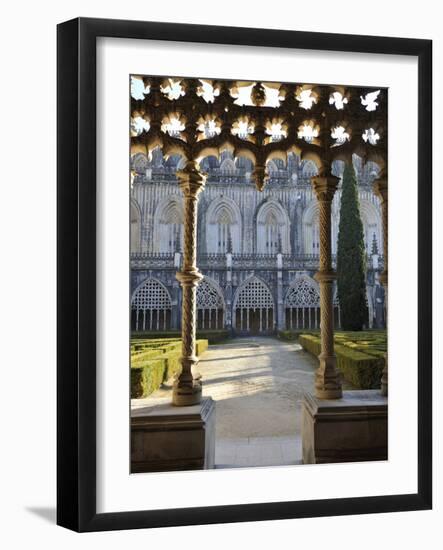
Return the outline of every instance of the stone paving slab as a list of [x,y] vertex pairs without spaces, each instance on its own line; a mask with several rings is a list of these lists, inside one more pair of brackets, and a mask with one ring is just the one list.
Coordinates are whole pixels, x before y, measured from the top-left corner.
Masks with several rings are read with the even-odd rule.
[[[216,402],[216,466],[225,468],[300,464],[302,455],[301,444],[301,401],[304,393],[314,391],[314,374],[318,364],[317,359],[303,350],[299,344],[286,342],[270,337],[250,337],[236,339],[228,343],[210,346],[200,359],[198,369],[202,376],[203,396],[211,396]],[[156,405],[171,397],[171,386],[165,385],[147,398],[131,400],[131,406],[135,408]],[[349,389],[348,385],[344,383],[344,389]]]
[[217,403],[217,439],[238,438],[295,437],[300,431],[301,400],[305,391],[313,391],[314,383],[314,374],[318,361],[295,343],[287,343],[274,338],[264,337],[244,338],[240,338],[231,343],[228,348],[222,345],[210,346],[199,364],[199,370],[202,376],[204,395],[210,395]]
[[267,466],[290,465],[301,464],[302,458],[301,438],[298,436],[294,437],[275,437],[253,438],[248,439],[246,438],[228,439],[230,438],[216,440],[216,451],[215,462],[217,468],[227,468],[250,467]]
[[[301,402],[304,391],[312,392],[314,388],[314,374],[318,364],[317,360],[295,343],[283,342],[275,338],[265,337],[247,337],[234,340],[228,344],[210,346],[201,359],[198,368],[202,376],[203,394],[212,397],[216,402],[216,467],[241,467],[301,464]],[[164,386],[146,399],[132,400],[132,407],[152,405],[171,395],[171,387]]]
[[[211,345],[201,358],[198,367],[202,377],[204,395],[211,396],[217,403],[217,438],[238,438],[290,436],[300,433],[300,423],[298,418],[300,411],[300,402],[305,391],[313,391],[314,374],[318,361],[297,344],[283,342],[275,338],[265,337],[246,338],[239,338],[226,345]],[[165,385],[147,398],[130,400],[132,407],[154,406],[171,397],[171,386]]]

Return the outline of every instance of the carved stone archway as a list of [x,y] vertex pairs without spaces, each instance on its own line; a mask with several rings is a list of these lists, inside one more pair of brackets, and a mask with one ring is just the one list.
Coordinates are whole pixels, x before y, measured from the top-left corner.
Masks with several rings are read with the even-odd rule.
[[251,276],[238,288],[235,296],[233,306],[235,325],[235,330],[240,333],[246,333],[255,334],[272,332],[274,330],[275,316],[275,304],[270,290],[266,283],[256,276]]
[[143,93],[131,99],[131,152],[148,154],[160,146],[164,155],[180,154],[184,164],[177,175],[184,200],[183,266],[177,277],[183,288],[182,327],[182,370],[174,387],[173,402],[178,405],[192,405],[201,400],[200,378],[192,372],[198,361],[195,354],[196,288],[202,277],[196,265],[197,211],[198,195],[204,188],[206,177],[200,169],[199,161],[208,156],[220,157],[223,150],[229,150],[235,157],[246,156],[254,166],[252,176],[259,191],[263,190],[270,177],[267,167],[275,159],[286,159],[288,154],[296,152],[306,165],[319,206],[319,269],[316,276],[320,289],[321,331],[321,351],[316,381],[316,397],[336,400],[342,395],[340,378],[336,370],[333,339],[334,330],[332,289],[335,276],[331,261],[331,206],[338,180],[331,172],[333,161],[351,162],[353,152],[379,164],[381,177],[387,161],[387,98],[385,90],[293,83],[271,83],[147,76],[137,78],[143,81]]
[[133,293],[131,301],[131,328],[135,331],[156,331],[169,329],[171,324],[171,312],[172,306],[170,294],[166,288],[161,282],[154,278],[148,278],[139,285]]
[[217,283],[212,279],[205,276],[199,284],[197,288],[196,298],[197,302],[197,329],[206,330],[218,330],[223,329],[224,325],[225,309],[225,303],[222,292]]

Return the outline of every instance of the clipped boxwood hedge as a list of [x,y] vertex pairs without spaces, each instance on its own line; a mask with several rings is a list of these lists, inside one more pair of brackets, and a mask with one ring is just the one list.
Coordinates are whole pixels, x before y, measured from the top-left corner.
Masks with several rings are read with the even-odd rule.
[[153,360],[148,364],[141,366],[131,367],[131,398],[139,398],[147,396],[160,387],[163,382],[165,369],[163,360]]
[[279,330],[277,334],[278,339],[291,342],[296,341],[297,341],[301,333],[307,332],[303,330]]
[[[382,353],[378,349],[376,353],[363,352],[346,345],[341,344],[335,341],[334,348],[337,359],[337,366],[346,380],[358,389],[375,389],[380,387],[380,382],[385,361]],[[320,336],[315,334],[301,334],[298,339],[301,346],[307,351],[314,355],[318,356],[321,351]]]
[[[181,340],[181,332],[177,330],[168,330],[170,331],[158,332],[135,332],[131,335],[133,346],[139,340],[159,341],[161,340]],[[229,339],[231,336],[230,331],[226,329],[218,329],[216,330],[197,330],[196,335],[197,339],[207,339],[209,344],[217,343]]]
[[[131,398],[137,398],[146,397],[159,388],[162,383],[172,378],[180,371],[181,367],[180,359],[181,355],[181,340],[177,339],[163,340],[163,346],[160,339],[156,339],[152,349],[150,340],[139,341],[135,350],[131,341]],[[196,353],[198,356],[208,349],[208,340],[196,340]]]

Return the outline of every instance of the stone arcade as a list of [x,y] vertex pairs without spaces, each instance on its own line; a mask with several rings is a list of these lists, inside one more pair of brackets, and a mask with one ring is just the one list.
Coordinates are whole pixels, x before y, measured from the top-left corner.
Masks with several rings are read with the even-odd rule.
[[[164,450],[143,444],[154,432],[175,457],[176,469],[180,469],[180,448],[183,468],[191,467],[187,453],[199,433],[199,456],[191,452],[194,467],[213,467],[213,432],[215,408],[208,397],[202,401],[195,349],[196,328],[228,328],[238,333],[264,333],[285,328],[319,328],[321,332],[321,349],[314,393],[304,400],[303,433],[303,457],[305,462],[386,459],[387,417],[387,369],[387,360],[381,392],[343,392],[333,347],[334,324],[340,324],[339,304],[335,298],[334,257],[338,225],[339,179],[344,162],[354,162],[359,179],[359,194],[368,254],[368,299],[371,327],[384,325],[382,283],[387,296],[387,166],[386,145],[387,91],[310,85],[143,77],[133,77],[131,130],[132,180],[131,224],[132,330],[182,329],[182,370],[174,383],[172,401],[153,410],[138,409],[132,420],[132,448],[147,470],[162,461]],[[198,420],[188,430],[190,413]],[[366,434],[378,433],[377,442]]]
[[[207,177],[204,191],[199,197],[197,264],[205,278],[197,286],[197,329],[225,328],[237,335],[270,333],[276,330],[319,327],[319,286],[314,277],[319,261],[319,209],[310,178],[318,173],[314,162],[290,154],[286,163],[278,159],[268,162],[269,180],[264,190],[259,193],[252,180],[253,163],[243,156],[234,161],[231,151],[223,150],[220,163],[214,156],[203,159],[202,165]],[[176,172],[183,164],[179,156],[172,156],[166,161],[157,148],[150,161],[144,153],[135,154],[132,160],[134,175],[132,188],[131,217],[132,331],[180,329],[181,293],[175,274],[182,261],[183,229],[183,206]],[[383,264],[382,216],[379,198],[373,193],[373,182],[378,172],[378,165],[369,161],[364,164],[355,154],[353,159],[359,186],[359,196],[367,251],[367,298],[369,309],[369,327],[380,328],[384,326],[384,293],[379,279]],[[332,262],[334,266],[337,244],[341,190],[340,184],[332,202]],[[340,326],[340,313],[334,287],[334,313],[336,326]],[[333,164],[333,173],[341,177],[344,163],[336,160]]]

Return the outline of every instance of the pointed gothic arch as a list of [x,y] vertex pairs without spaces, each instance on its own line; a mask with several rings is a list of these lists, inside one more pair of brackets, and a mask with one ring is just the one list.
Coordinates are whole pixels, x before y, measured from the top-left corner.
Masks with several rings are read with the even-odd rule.
[[257,333],[263,333],[270,332],[274,329],[275,305],[273,297],[269,288],[263,280],[254,275],[246,279],[238,288],[234,298],[233,307],[235,323],[235,328],[238,332]]
[[318,175],[319,171],[318,172],[318,167],[314,161],[310,159],[303,161],[302,171],[303,175],[305,178],[309,178]]
[[320,299],[319,288],[317,282],[307,275],[303,275],[296,278],[290,285],[286,293],[284,301],[286,327],[288,330],[309,329],[317,329],[320,325]]
[[206,250],[210,253],[225,253],[229,251],[229,247],[231,247],[231,252],[236,253],[241,253],[242,233],[242,217],[237,203],[228,197],[221,196],[214,199],[210,204],[206,213]]
[[211,330],[212,329],[222,329],[224,325],[225,303],[222,290],[215,280],[205,275],[197,287],[196,295],[197,311],[197,329]]
[[319,231],[319,212],[318,203],[316,200],[312,200],[304,211],[302,219],[303,247],[304,254],[311,255],[318,255],[319,253],[320,240]]
[[363,225],[365,246],[366,253],[370,256],[372,249],[372,245],[375,234],[375,237],[379,253],[380,255],[383,249],[382,236],[382,223],[380,214],[373,202],[368,199],[363,197],[359,197],[360,213]]
[[284,254],[290,254],[291,250],[290,241],[290,224],[289,217],[286,211],[279,201],[275,199],[268,199],[258,207],[256,218],[256,248],[258,253],[267,254],[275,254],[280,251]]
[[223,172],[228,172],[232,173],[236,171],[235,161],[232,159],[228,157],[223,160],[220,164],[220,170]]
[[130,249],[131,253],[137,253],[141,252],[141,210],[136,200],[131,197],[130,206]]
[[134,290],[131,300],[131,329],[134,331],[145,331],[166,330],[170,328],[171,324],[171,310],[172,306],[171,297],[165,286],[157,279],[151,277],[146,279]]
[[277,173],[278,171],[277,162],[276,164],[275,160],[269,160],[266,165],[268,173]]
[[182,198],[178,195],[168,195],[161,200],[157,206],[154,215],[153,232],[154,236],[152,244],[154,253],[172,253],[176,251],[177,247],[182,248],[183,240],[183,203]]

